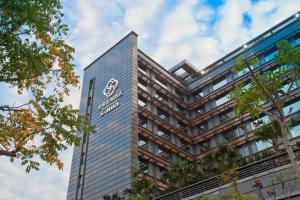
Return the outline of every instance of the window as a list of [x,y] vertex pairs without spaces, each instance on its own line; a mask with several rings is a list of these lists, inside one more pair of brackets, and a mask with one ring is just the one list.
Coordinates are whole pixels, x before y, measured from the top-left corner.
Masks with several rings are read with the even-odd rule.
[[253,149],[254,154],[255,153],[266,149],[273,146],[272,145],[270,142],[261,141],[257,141],[252,145]]
[[208,125],[207,122],[203,122],[198,125],[198,130],[200,134],[201,134],[207,130],[208,129]]
[[147,128],[147,118],[144,117],[140,115],[138,117],[138,122],[139,126],[141,126],[145,128]]
[[300,110],[300,102],[298,99],[297,101],[287,106],[285,106],[283,110],[285,115],[286,116],[290,115]]
[[198,99],[204,97],[204,93],[202,89],[199,90],[195,93],[194,94],[195,99]]
[[201,153],[205,152],[209,150],[210,150],[210,146],[209,142],[206,142],[199,145],[200,154]]
[[162,138],[167,139],[165,140],[170,140],[171,137],[169,131],[168,131],[165,129],[159,126],[157,131],[156,134],[157,135],[161,137]]
[[184,110],[185,112],[184,108],[177,104],[175,104],[175,111],[180,113],[183,114],[184,114]]
[[235,78],[237,78],[243,76],[243,75],[248,73],[250,71],[248,70],[250,69],[246,68],[240,71],[235,74]]
[[88,97],[87,106],[90,106],[91,104],[92,97],[90,96]]
[[147,149],[147,143],[148,145],[147,139],[141,136],[139,136],[138,139],[138,146],[144,149]]
[[172,160],[171,159],[171,153],[168,152],[164,147],[160,146],[159,145],[158,151],[158,155],[162,158],[168,161]]
[[250,123],[250,129],[253,130],[254,130],[266,124],[270,123],[269,117],[267,116],[263,116],[265,117],[262,117],[258,119],[251,122]]
[[149,166],[148,161],[145,160],[141,158],[139,158],[139,165],[138,163],[139,169],[140,171],[146,174],[148,174],[149,170],[148,169],[148,164]]
[[[285,93],[287,93],[290,86],[290,84],[284,84],[282,88],[282,91]],[[292,85],[291,91],[297,88],[297,86],[296,85]]]
[[262,64],[270,61],[271,60],[272,60],[277,56],[278,52],[278,50],[274,50],[276,51],[273,51],[264,56],[261,61],[262,61]]
[[249,146],[248,144],[244,145],[239,149],[240,154],[244,157],[246,157],[250,155]]
[[147,107],[147,99],[146,99],[140,95],[138,97],[138,105],[140,105],[142,107]]
[[210,139],[209,144],[210,148],[214,148],[218,146],[218,145],[223,143],[224,142],[224,138],[223,135],[219,134],[220,135],[217,135]]
[[300,88],[300,78],[296,80],[296,84],[297,88]]
[[216,90],[227,84],[227,80],[228,79],[224,78],[223,79],[218,81],[218,82],[213,85],[213,90]]
[[159,91],[156,91],[156,95],[155,96],[157,99],[166,103],[168,103],[168,97]]
[[291,138],[299,137],[300,135],[300,124],[297,125],[290,129],[290,132]]
[[158,115],[160,119],[165,120],[169,120],[169,115],[164,111],[160,109],[157,109],[157,115]]
[[167,170],[161,167],[159,168],[160,174],[160,178],[162,178],[162,176],[166,171],[167,173]]
[[217,99],[216,100],[216,106],[219,106],[229,101],[230,99],[227,93],[226,95],[222,96]]
[[139,79],[138,80],[138,87],[146,91],[148,91],[147,86],[147,82],[143,81],[145,80]]
[[249,90],[249,89],[251,85],[250,81],[249,83],[247,83],[241,88],[244,90]]
[[181,139],[180,140],[181,148],[185,150],[185,151],[189,151],[190,149],[190,144],[185,141]]
[[178,89],[175,89],[175,95],[181,99],[184,100],[184,93]]
[[178,76],[180,76],[186,73],[187,73],[183,68],[179,68],[176,72],[175,70],[175,74]]
[[225,132],[224,134],[223,132],[224,137],[226,141],[230,141],[244,135],[244,131],[240,128],[238,127],[236,128],[235,128]]
[[197,110],[197,116],[201,115],[202,114],[206,113],[206,110],[205,105],[200,106]]
[[233,110],[232,110],[225,112],[220,115],[219,118],[219,119],[221,123],[224,122],[225,122],[231,119],[235,116],[235,114]]
[[91,79],[89,83],[89,90],[92,90],[93,86],[93,79]]
[[157,76],[156,75],[155,81],[161,86],[166,89],[167,89],[167,82],[166,82],[161,78]]
[[300,45],[300,37],[298,34],[298,37],[294,39],[294,41],[292,43],[294,47]]
[[138,66],[138,70],[143,73],[146,74],[147,74],[147,69],[145,65],[139,64]]
[[182,122],[178,120],[177,119],[176,127],[187,133],[188,132],[188,128],[187,125],[186,125]]

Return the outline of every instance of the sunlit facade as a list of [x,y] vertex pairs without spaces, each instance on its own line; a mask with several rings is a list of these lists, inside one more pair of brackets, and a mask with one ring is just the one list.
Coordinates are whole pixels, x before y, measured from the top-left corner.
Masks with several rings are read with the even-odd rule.
[[[234,111],[233,101],[229,99],[228,94],[237,82],[249,83],[249,73],[233,73],[231,70],[240,54],[249,57],[255,54],[260,60],[260,64],[253,70],[260,72],[277,68],[274,60],[277,52],[276,43],[283,39],[288,39],[293,46],[300,46],[300,18],[294,15],[267,31],[200,71],[188,61],[186,60],[167,70],[140,50],[137,45],[137,34],[133,32],[130,33],[106,52],[85,68],[80,107],[80,113],[89,116],[91,124],[96,125],[97,133],[87,136],[81,133],[82,145],[74,149],[67,200],[77,199],[102,199],[104,194],[111,194],[129,187],[133,180],[133,174],[138,170],[142,171],[144,175],[139,178],[159,179],[170,163],[183,159],[194,161],[198,160],[221,143],[226,143],[239,149],[241,155],[246,157],[271,147],[270,143],[259,141],[254,137],[253,132],[255,128],[254,122],[249,115],[245,115],[242,119],[237,117]],[[300,111],[300,91],[296,87],[293,93],[293,98],[285,108],[286,115],[291,115]],[[300,134],[300,125],[295,125],[291,130],[291,139],[295,144]],[[158,181],[161,190],[167,189],[168,184]],[[269,120],[264,116],[260,116],[263,121]],[[296,86],[300,86],[300,80]]]

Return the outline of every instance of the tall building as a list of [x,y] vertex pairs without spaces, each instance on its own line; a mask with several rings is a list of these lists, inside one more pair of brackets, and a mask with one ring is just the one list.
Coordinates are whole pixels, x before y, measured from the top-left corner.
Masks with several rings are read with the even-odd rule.
[[[299,13],[297,13],[205,68],[200,71],[187,60],[183,60],[171,69],[167,70],[140,50],[137,45],[137,33],[131,32],[88,66],[85,67],[80,106],[80,114],[88,116],[91,124],[96,126],[97,133],[90,135],[80,134],[82,141],[81,146],[74,149],[67,200],[82,199],[86,200],[101,199],[103,195],[129,188],[133,180],[133,174],[139,169],[145,174],[143,178],[153,178],[158,179],[170,163],[183,159],[194,161],[199,159],[208,152],[212,150],[219,144],[224,142],[239,149],[242,156],[248,156],[271,147],[269,143],[256,140],[253,134],[255,127],[250,116],[246,115],[241,119],[236,116],[233,105],[233,101],[228,98],[228,93],[233,89],[235,82],[249,82],[249,73],[232,73],[231,69],[235,64],[238,57],[243,54],[246,58],[255,54],[260,60],[260,65],[255,68],[256,72],[266,71],[276,67],[274,60],[277,52],[276,43],[283,39],[287,39],[295,46],[300,46],[300,21]],[[292,108],[292,114],[298,112],[300,108],[300,90],[294,89],[293,98],[285,108],[286,112]],[[291,129],[291,139],[295,143],[300,135],[300,124]],[[168,187],[165,183],[158,181],[160,188],[164,189]],[[267,120],[266,116],[261,116],[261,120]],[[165,199],[177,199],[172,196]]]

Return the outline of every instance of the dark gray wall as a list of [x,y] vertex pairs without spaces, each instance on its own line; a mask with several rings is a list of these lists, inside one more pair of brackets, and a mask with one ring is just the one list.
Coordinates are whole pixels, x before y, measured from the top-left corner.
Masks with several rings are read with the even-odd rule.
[[[97,199],[101,199],[104,194],[120,191],[129,187],[132,181],[132,176],[137,167],[137,77],[137,35],[132,32],[124,38],[85,69],[82,90],[80,109],[81,114],[85,114],[86,110],[89,82],[91,79],[95,78],[94,94],[92,112],[91,123],[96,125],[97,133],[89,136],[85,175],[84,180],[83,199],[88,200]],[[108,98],[101,93],[111,78],[117,79],[119,83],[116,93],[122,89],[124,95],[119,98],[120,102],[120,106],[105,115],[101,117],[97,106]],[[75,199],[80,159],[80,147],[74,149],[67,199],[71,200]]]

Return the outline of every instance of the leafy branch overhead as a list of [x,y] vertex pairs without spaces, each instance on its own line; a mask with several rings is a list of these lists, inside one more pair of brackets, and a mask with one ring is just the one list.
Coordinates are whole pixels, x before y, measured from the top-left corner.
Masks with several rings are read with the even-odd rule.
[[32,169],[38,169],[39,165],[38,158],[50,164],[56,164],[59,169],[63,169],[63,164],[59,158],[59,152],[65,150],[70,145],[80,145],[80,138],[76,136],[76,132],[80,132],[89,133],[93,132],[93,127],[89,125],[87,118],[78,115],[78,111],[71,106],[63,103],[65,95],[69,95],[71,87],[79,87],[79,77],[75,75],[74,68],[72,63],[74,50],[65,40],[68,35],[68,26],[62,22],[63,13],[61,4],[59,0],[18,0],[16,1],[0,1],[0,82],[8,86],[17,88],[17,93],[21,95],[26,91],[32,97],[21,105],[13,105],[13,99],[11,105],[7,105],[0,102],[0,156],[7,156],[13,159],[20,159],[28,172]]

